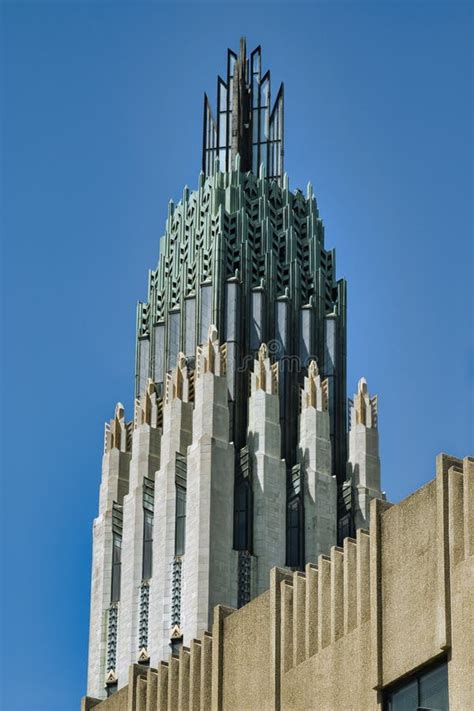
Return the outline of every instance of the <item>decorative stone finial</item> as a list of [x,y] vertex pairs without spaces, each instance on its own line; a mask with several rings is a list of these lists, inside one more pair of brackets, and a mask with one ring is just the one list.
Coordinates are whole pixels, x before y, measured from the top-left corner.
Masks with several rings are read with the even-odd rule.
[[319,371],[318,366],[316,360],[311,360],[309,365],[308,368],[308,377],[315,378],[319,375]]
[[165,400],[165,404],[169,404],[173,400],[177,399],[185,402],[189,402],[190,388],[189,377],[186,358],[183,352],[179,352],[177,356],[176,366],[166,377]]
[[131,435],[133,422],[125,423],[125,411],[122,403],[118,402],[115,407],[114,416],[109,422],[105,424],[104,443],[104,455],[112,449],[118,449],[121,451],[130,451],[131,447]]
[[312,407],[320,411],[326,411],[328,406],[328,379],[322,380],[316,360],[311,360],[308,366],[308,374],[304,381],[304,386],[302,392],[301,405],[302,409]]
[[171,628],[170,633],[170,639],[173,640],[181,639],[183,635],[183,633],[179,625],[176,624]]
[[358,382],[358,390],[352,402],[350,400],[350,416],[351,428],[355,425],[363,425],[369,428],[377,429],[378,409],[378,400],[377,396],[370,397],[366,379],[362,377]]
[[208,333],[208,342],[213,343],[218,340],[218,332],[216,327],[213,323],[209,326]]
[[207,342],[202,346],[197,346],[196,359],[196,368],[195,370],[196,378],[198,378],[204,373],[209,372],[218,375],[224,375],[226,371],[227,349],[225,343],[221,346],[219,342],[218,332],[215,324],[210,324],[208,331]]
[[134,429],[136,429],[145,423],[156,428],[157,425],[158,410],[157,403],[157,398],[154,381],[150,378],[148,378],[145,389],[135,401],[134,424]]
[[149,653],[145,647],[142,647],[139,653],[138,659],[138,663],[145,663],[149,661],[150,657]]
[[268,348],[266,344],[262,343],[259,348],[257,358],[254,362],[254,370],[251,376],[251,389],[252,393],[257,390],[262,390],[270,394],[278,394],[278,363],[272,364],[268,354]]

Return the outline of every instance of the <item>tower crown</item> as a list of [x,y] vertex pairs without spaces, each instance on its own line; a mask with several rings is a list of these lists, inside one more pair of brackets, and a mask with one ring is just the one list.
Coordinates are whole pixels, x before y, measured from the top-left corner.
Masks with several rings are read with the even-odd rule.
[[216,157],[222,171],[227,172],[233,167],[236,156],[240,155],[240,168],[242,172],[253,171],[256,175],[261,164],[264,165],[267,177],[281,180],[283,175],[283,112],[284,90],[282,83],[279,88],[273,108],[271,104],[270,70],[262,76],[261,63],[261,46],[257,46],[247,58],[246,39],[241,37],[239,55],[228,49],[226,82],[219,75],[217,82],[217,110],[215,119],[206,93],[204,99],[204,116],[202,170],[207,175],[213,174]]

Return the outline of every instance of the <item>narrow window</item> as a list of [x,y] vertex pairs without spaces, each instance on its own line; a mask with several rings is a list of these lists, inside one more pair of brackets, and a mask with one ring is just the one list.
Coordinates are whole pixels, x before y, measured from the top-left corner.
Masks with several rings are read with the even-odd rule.
[[147,509],[144,509],[144,521],[143,544],[142,580],[146,580],[152,577],[152,556],[153,534],[153,513]]
[[185,533],[186,511],[186,489],[180,485],[176,485],[176,512],[175,535],[175,555],[180,556],[184,554],[185,550]]
[[121,557],[122,539],[120,535],[114,533],[113,536],[112,565],[111,597],[111,602],[114,603],[119,601],[120,597],[121,569]]
[[301,517],[301,503],[299,497],[295,497],[294,499],[288,502],[287,509],[287,565],[293,568],[297,568],[301,566],[302,550],[302,545],[301,536],[302,532]]
[[236,482],[235,486],[234,505],[234,549],[239,550],[249,550],[249,512],[250,508],[249,493],[249,487],[247,481],[240,477]]

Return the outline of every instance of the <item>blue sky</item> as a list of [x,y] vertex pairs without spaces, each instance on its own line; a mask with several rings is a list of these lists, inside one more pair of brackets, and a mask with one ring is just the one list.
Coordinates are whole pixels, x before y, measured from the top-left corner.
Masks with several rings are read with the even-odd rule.
[[224,71],[226,49],[246,33],[249,46],[261,45],[274,82],[286,82],[286,165],[292,189],[312,181],[326,228],[326,247],[337,247],[337,274],[348,278],[348,392],[353,393],[359,376],[366,375],[371,392],[378,393],[383,482],[390,499],[398,501],[433,476],[435,455],[442,450],[460,456],[473,452],[472,389],[474,378],[472,324],[472,5],[459,2],[311,2],[215,3],[71,2],[2,3],[2,181],[4,397],[3,436],[3,536],[2,710],[7,711],[67,711],[77,709],[86,682],[91,526],[97,507],[104,423],[119,399],[132,414],[135,302],[146,297],[147,269],[155,266],[169,198],[179,199],[184,185],[195,186],[200,167],[202,92],[215,93],[215,74]]

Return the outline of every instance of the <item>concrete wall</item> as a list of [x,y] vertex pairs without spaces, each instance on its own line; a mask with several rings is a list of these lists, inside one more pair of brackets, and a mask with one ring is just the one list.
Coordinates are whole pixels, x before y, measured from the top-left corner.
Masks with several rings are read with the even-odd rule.
[[356,540],[346,539],[343,548],[332,547],[330,556],[319,556],[317,565],[307,564],[305,572],[292,573],[276,568],[271,571],[269,590],[238,611],[218,606],[215,610],[212,634],[205,633],[155,671],[136,665],[130,668],[130,683],[116,696],[102,703],[83,698],[83,711],[97,707],[98,711],[160,711],[206,709],[232,711],[310,709],[367,711],[382,708],[382,691],[386,686],[445,654],[448,661],[450,709],[458,711],[474,708],[473,652],[474,614],[474,459],[459,460],[441,454],[437,460],[437,478],[394,507],[378,499],[371,502],[370,532],[359,529]]

